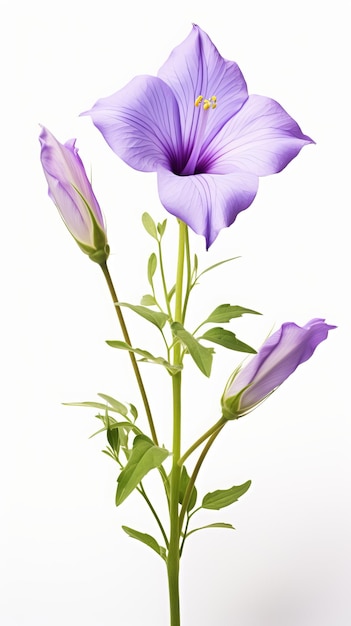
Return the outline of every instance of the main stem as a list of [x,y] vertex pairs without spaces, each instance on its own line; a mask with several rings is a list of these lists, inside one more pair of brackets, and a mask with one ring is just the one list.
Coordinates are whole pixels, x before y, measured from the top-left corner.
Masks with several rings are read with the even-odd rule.
[[[167,566],[169,590],[170,614],[170,626],[180,626],[179,578],[180,544],[179,515],[179,495],[181,467],[178,463],[181,456],[181,371],[180,371],[172,377],[173,399],[173,436],[172,453],[173,457],[170,481],[170,539]],[[178,258],[175,297],[175,321],[182,323],[183,309],[183,299],[182,295],[184,268],[184,256],[186,233],[186,226],[183,222],[179,222],[179,235]],[[173,351],[173,364],[177,365],[181,365],[181,344],[176,340]]]
[[[138,365],[135,356],[133,352],[129,352],[129,354],[137,382],[142,398],[153,441],[155,445],[158,445],[158,441],[148,400],[142,379]],[[126,343],[131,346],[131,343],[129,335],[121,309],[119,305],[116,291],[114,287],[110,273],[108,269],[106,261],[100,265],[108,286],[114,305],[114,306],[122,332],[124,338]]]

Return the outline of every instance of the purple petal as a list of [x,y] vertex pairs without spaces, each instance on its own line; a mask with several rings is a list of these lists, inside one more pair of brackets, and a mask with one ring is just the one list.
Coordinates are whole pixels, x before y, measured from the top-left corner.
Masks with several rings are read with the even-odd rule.
[[212,244],[221,229],[232,224],[239,212],[247,208],[253,200],[257,192],[258,184],[258,178],[252,174],[240,173],[221,175],[213,175],[205,174],[190,176],[178,176],[164,168],[159,168],[158,175],[158,185],[159,195],[162,203],[167,210],[190,226],[198,234],[203,235],[206,239],[207,248]]
[[248,385],[251,385],[243,394],[241,398],[241,406],[244,411],[260,402],[290,376],[299,365],[310,358],[318,344],[327,338],[329,330],[336,327],[327,325],[323,319],[315,318],[301,328],[293,323],[286,323],[266,341],[259,351],[234,379],[226,394],[229,397],[237,394]]
[[159,78],[148,76],[137,76],[121,90],[110,96],[99,100],[90,111],[83,113],[83,115],[90,115],[95,125],[100,131],[109,145],[115,153],[133,168],[143,171],[155,171],[159,165],[169,168],[177,168],[181,150],[180,127],[178,105],[174,95],[169,87]]
[[246,84],[238,65],[234,62],[223,59],[207,34],[194,24],[190,34],[182,43],[173,50],[169,58],[159,71],[158,76],[170,86],[178,101],[184,150],[188,149],[189,156],[196,138],[198,121],[197,110],[194,106],[195,99],[201,94],[205,98],[216,96],[218,105],[215,110],[207,112],[209,118],[204,139],[204,147],[208,144],[218,131],[242,106],[248,96]]
[[304,145],[314,143],[312,139],[303,134],[299,126],[276,101],[262,96],[251,95],[240,110],[222,129],[213,140],[201,158],[201,167],[210,172],[221,173],[232,171],[241,171],[250,172],[260,176],[276,173],[282,170],[299,152]]

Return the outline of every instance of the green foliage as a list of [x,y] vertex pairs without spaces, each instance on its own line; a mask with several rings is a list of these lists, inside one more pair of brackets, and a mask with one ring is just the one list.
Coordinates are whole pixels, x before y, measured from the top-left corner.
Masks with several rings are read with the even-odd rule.
[[238,486],[234,486],[226,490],[219,490],[209,493],[204,496],[202,503],[202,508],[206,509],[217,510],[228,506],[237,501],[239,497],[243,495],[249,488],[251,484],[251,479],[243,484]]
[[246,308],[239,306],[227,304],[223,304],[218,306],[202,324],[209,323],[225,323],[230,321],[231,319],[240,317],[244,314],[250,314],[261,315],[259,312]]
[[150,294],[147,294],[143,296],[141,300],[141,305],[148,306],[153,306],[158,305],[154,296]]
[[157,258],[155,253],[152,253],[149,258],[147,270],[148,280],[151,286],[152,288],[153,286],[153,277],[156,271],[157,267]]
[[256,352],[253,348],[237,339],[235,334],[228,330],[224,329],[220,327],[215,327],[205,332],[200,338],[220,345],[231,350],[247,353],[255,354]]
[[151,237],[152,237],[158,241],[158,235],[156,226],[154,221],[152,217],[146,212],[144,212],[142,216],[142,222],[145,229]]
[[131,537],[143,543],[148,546],[158,554],[166,561],[167,560],[166,553],[166,549],[158,544],[158,543],[151,535],[138,531],[126,526],[122,526],[122,529]]
[[156,364],[161,365],[166,368],[169,373],[174,375],[183,368],[179,365],[173,365],[166,360],[162,357],[156,357],[147,351],[140,349],[132,347],[126,343],[122,341],[113,340],[109,340],[105,342],[111,347],[132,352],[139,355],[143,357],[140,361],[148,362]]
[[188,537],[192,534],[200,530],[202,530],[212,528],[223,528],[228,529],[235,530],[234,526],[232,524],[221,522],[216,522],[218,523],[214,523],[197,528],[187,532],[186,537]]
[[212,362],[213,358],[213,349],[202,346],[199,342],[192,334],[185,330],[183,326],[177,322],[171,323],[171,328],[173,335],[179,339],[186,348],[189,353],[200,370],[205,376],[209,377],[211,373]]
[[139,435],[134,438],[133,448],[127,464],[118,477],[118,483],[116,495],[116,506],[120,505],[138,485],[146,474],[151,470],[161,465],[165,459],[169,456],[169,452],[165,449],[154,445],[150,439],[144,435]]
[[118,306],[126,307],[130,309],[137,314],[153,324],[160,330],[162,330],[165,324],[168,319],[168,315],[162,312],[153,311],[148,308],[144,306],[138,305],[134,305],[127,303],[118,303]]

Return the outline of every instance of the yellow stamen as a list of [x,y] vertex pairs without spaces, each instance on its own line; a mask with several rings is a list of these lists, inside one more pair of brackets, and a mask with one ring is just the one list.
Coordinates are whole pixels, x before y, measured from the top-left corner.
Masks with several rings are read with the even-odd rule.
[[217,100],[216,96],[212,96],[212,97],[208,99],[203,99],[205,98],[201,95],[200,95],[196,98],[195,103],[194,103],[196,107],[199,107],[203,102],[203,106],[204,110],[206,110],[211,109],[209,108],[215,109],[217,105]]

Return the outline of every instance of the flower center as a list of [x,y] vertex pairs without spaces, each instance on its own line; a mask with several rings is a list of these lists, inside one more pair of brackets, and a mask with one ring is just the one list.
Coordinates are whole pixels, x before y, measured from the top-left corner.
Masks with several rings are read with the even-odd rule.
[[199,109],[196,130],[194,137],[194,142],[192,148],[191,153],[187,162],[180,175],[191,175],[195,174],[199,157],[204,141],[208,117],[208,110],[217,108],[217,99],[215,95],[205,99],[203,95],[199,95],[194,102],[194,106]]

